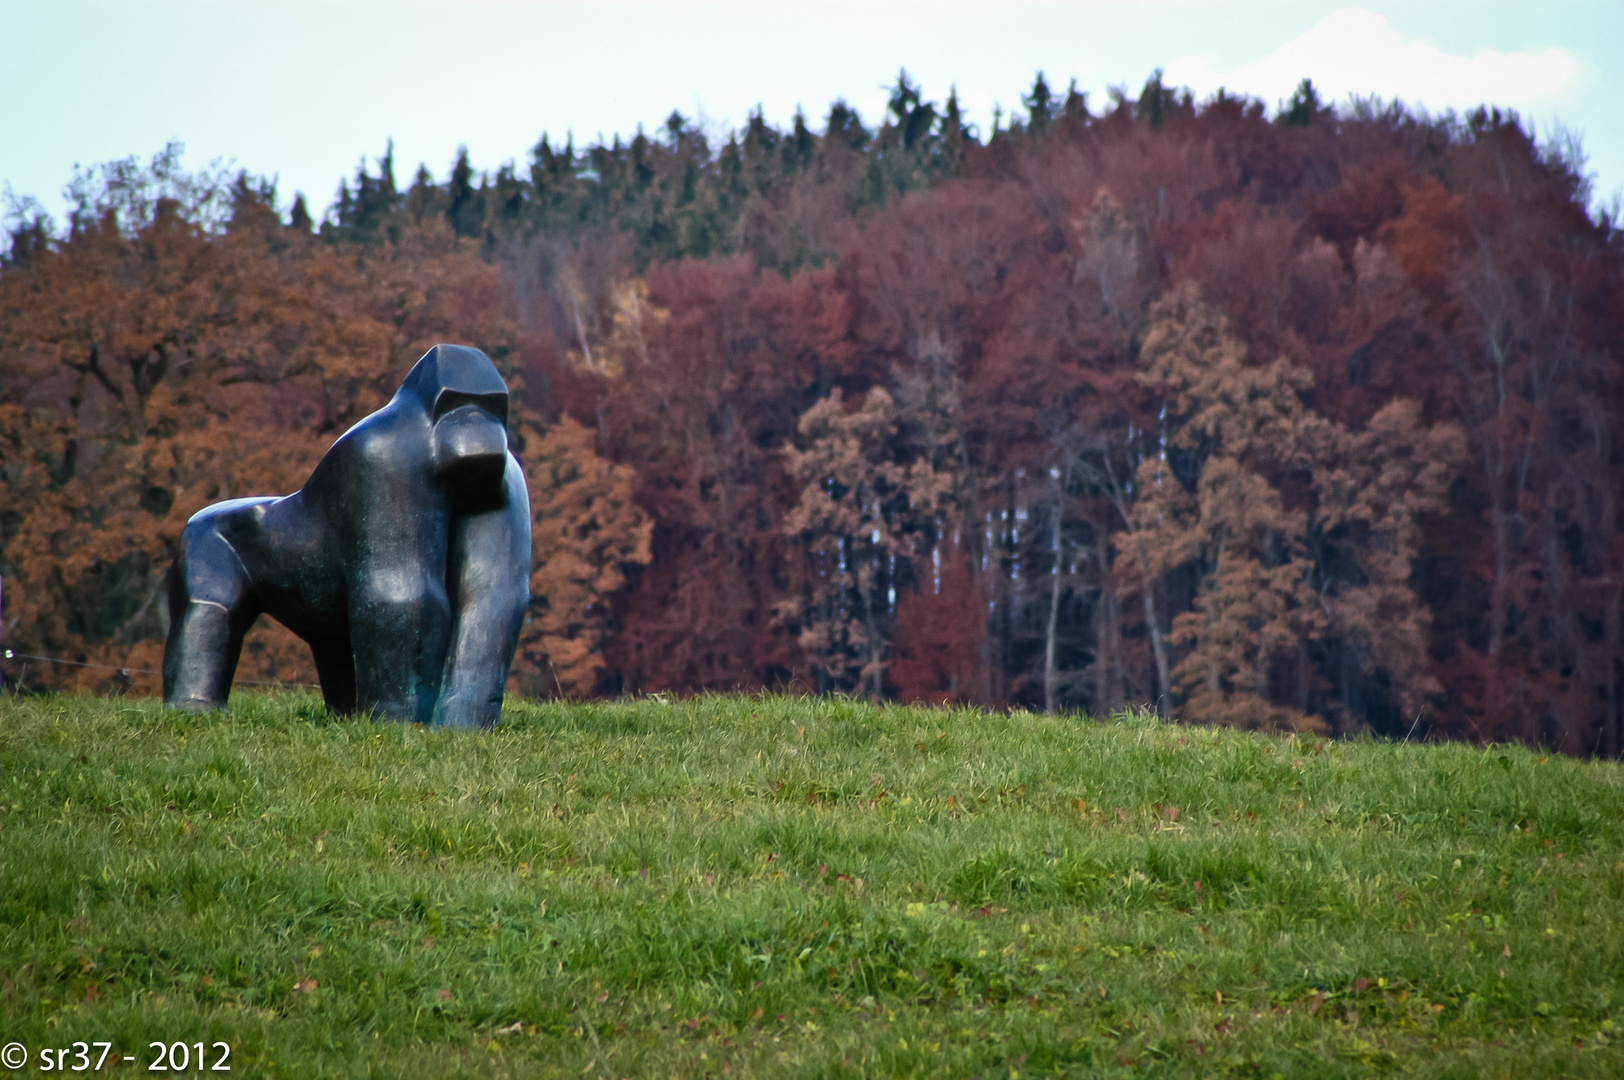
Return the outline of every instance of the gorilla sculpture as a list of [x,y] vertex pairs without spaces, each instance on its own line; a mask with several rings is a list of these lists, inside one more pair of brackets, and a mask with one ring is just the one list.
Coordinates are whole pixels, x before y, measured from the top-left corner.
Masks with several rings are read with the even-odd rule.
[[289,496],[234,499],[205,508],[189,520],[168,580],[171,619],[163,666],[164,701],[179,710],[200,711],[224,707],[246,632],[261,613],[270,614],[311,646],[327,706],[338,713],[369,710],[386,717],[435,725],[489,726],[499,719],[504,689],[529,593],[531,522],[524,478],[506,443],[507,387],[487,355],[473,348],[441,344],[425,353],[387,405],[360,421],[333,444],[302,489]]

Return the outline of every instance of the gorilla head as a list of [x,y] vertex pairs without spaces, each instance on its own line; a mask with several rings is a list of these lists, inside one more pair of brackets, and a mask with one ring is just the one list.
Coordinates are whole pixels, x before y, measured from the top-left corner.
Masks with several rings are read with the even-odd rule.
[[440,345],[428,352],[409,373],[396,397],[409,396],[430,416],[433,426],[432,454],[434,475],[459,513],[468,513],[499,506],[503,500],[507,449],[508,389],[484,353],[464,346]]
[[368,710],[400,719],[460,725],[490,725],[500,714],[502,694],[528,597],[531,521],[522,473],[507,446],[508,389],[489,359],[477,349],[439,344],[418,361],[388,405],[357,423],[334,443],[303,488],[290,496],[232,500],[207,508],[188,521],[169,581],[171,624],[164,662],[165,701],[183,709],[223,707],[246,631],[261,613],[270,614],[311,645],[327,704],[336,711]]

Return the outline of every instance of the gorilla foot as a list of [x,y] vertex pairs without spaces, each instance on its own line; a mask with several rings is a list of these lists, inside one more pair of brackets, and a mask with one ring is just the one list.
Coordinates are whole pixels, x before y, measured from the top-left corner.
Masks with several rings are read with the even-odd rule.
[[225,703],[196,698],[182,698],[165,701],[165,707],[172,710],[195,715],[227,711]]

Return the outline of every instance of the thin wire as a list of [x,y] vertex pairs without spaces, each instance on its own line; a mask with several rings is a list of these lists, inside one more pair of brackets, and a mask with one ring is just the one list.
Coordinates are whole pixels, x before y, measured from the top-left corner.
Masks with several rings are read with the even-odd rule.
[[[100,664],[32,654],[10,653],[7,659],[29,659],[38,661],[116,671],[126,675],[134,673],[161,675],[162,671],[151,669],[143,669]],[[313,688],[320,689],[319,684],[311,684],[270,680],[233,679],[235,684]]]

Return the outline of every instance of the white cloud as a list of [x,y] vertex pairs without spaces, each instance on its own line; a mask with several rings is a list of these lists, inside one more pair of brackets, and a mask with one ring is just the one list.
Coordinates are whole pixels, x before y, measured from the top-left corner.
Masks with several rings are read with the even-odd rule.
[[1354,6],[1331,13],[1306,32],[1257,61],[1225,70],[1215,69],[1211,56],[1182,56],[1165,69],[1167,84],[1186,86],[1204,96],[1222,87],[1261,98],[1272,106],[1289,97],[1302,78],[1311,77],[1323,100],[1345,100],[1350,94],[1400,100],[1436,111],[1448,108],[1463,110],[1487,103],[1534,113],[1577,103],[1585,80],[1585,66],[1573,52],[1556,47],[1504,53],[1485,47],[1468,56],[1448,53],[1422,39],[1405,40],[1383,16]]

